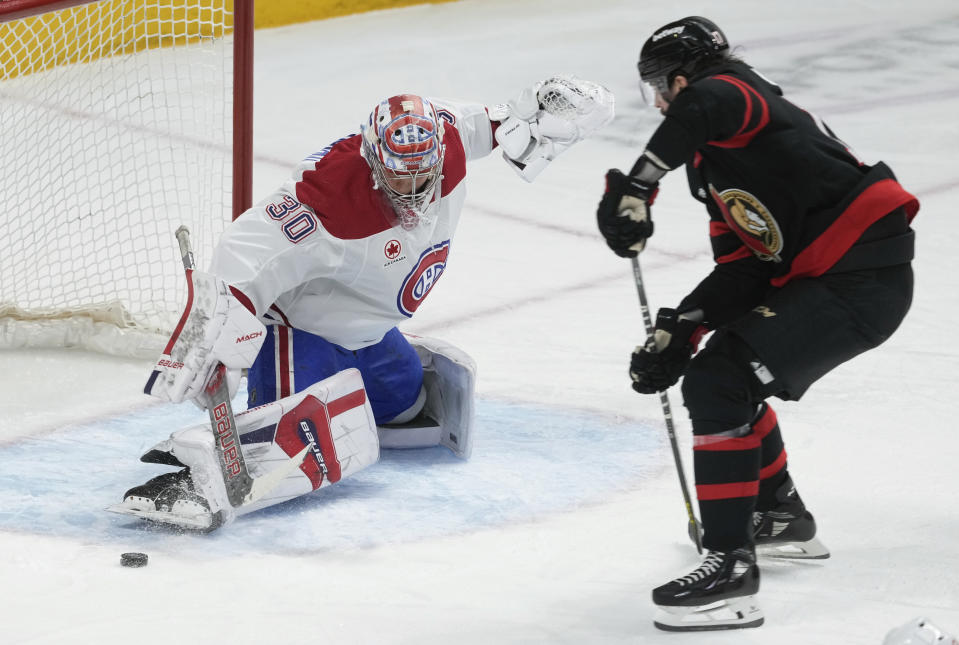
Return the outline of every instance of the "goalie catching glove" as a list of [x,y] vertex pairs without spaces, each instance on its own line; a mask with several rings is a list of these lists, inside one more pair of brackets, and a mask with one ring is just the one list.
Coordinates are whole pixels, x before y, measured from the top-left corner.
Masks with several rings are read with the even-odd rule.
[[703,313],[700,309],[679,313],[672,309],[664,308],[659,310],[653,335],[648,338],[644,347],[637,347],[631,358],[630,374],[633,389],[639,393],[650,394],[663,391],[675,384],[685,371],[707,330],[702,324]]
[[530,182],[557,156],[576,143],[612,121],[614,114],[614,98],[612,93],[601,85],[571,76],[555,76],[524,90],[514,99],[490,110],[490,119],[501,122],[495,133],[496,140],[502,149],[504,158],[525,181]]
[[265,327],[255,316],[246,296],[215,276],[191,269],[187,271],[188,287],[188,303],[179,322],[144,389],[145,393],[176,403],[191,399],[203,408],[209,408],[209,397],[205,389],[219,363],[227,367],[227,377],[231,399],[237,390],[242,369],[250,367],[257,355],[265,337]]

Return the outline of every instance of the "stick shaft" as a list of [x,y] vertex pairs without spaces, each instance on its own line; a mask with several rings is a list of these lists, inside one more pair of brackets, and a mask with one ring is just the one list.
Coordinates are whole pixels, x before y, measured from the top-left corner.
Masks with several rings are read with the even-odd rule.
[[[229,500],[233,507],[240,506],[252,489],[253,481],[249,473],[242,453],[239,435],[232,408],[226,374],[226,368],[219,363],[206,386],[206,393],[210,400],[209,414],[218,460]],[[182,225],[175,232],[185,270],[189,271],[195,269],[195,261],[191,246],[189,229]]]
[[[659,393],[660,401],[664,416],[667,431],[688,516],[690,537],[696,545],[698,551],[702,553],[701,535],[698,522],[694,513],[681,456],[677,441],[668,393],[665,390]],[[638,257],[631,258],[633,273],[647,336],[652,336],[654,332],[654,327],[649,307]]]

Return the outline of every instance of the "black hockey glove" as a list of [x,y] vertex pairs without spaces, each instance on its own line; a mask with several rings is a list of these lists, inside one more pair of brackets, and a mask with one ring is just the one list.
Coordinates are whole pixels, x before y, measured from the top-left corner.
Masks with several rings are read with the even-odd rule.
[[598,206],[597,215],[598,226],[609,247],[620,257],[636,257],[642,251],[646,241],[654,232],[649,208],[652,204],[658,191],[658,182],[648,183],[634,177],[627,176],[617,169],[610,169],[606,175],[606,190]]
[[633,381],[632,386],[637,392],[648,394],[664,391],[676,383],[685,371],[703,336],[707,330],[702,326],[703,312],[698,309],[679,314],[673,309],[663,308],[657,314],[656,327],[652,336],[648,338],[645,346],[636,348],[631,357],[630,375]]

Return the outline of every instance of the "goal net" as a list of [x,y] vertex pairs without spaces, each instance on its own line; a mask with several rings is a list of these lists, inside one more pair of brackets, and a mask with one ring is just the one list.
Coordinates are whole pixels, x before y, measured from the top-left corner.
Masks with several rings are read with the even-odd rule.
[[6,0],[0,4],[0,297],[0,347],[77,346],[123,355],[154,358],[175,325],[186,301],[186,288],[174,233],[180,225],[188,226],[197,256],[208,259],[222,229],[249,204],[250,75],[253,4],[247,0]]

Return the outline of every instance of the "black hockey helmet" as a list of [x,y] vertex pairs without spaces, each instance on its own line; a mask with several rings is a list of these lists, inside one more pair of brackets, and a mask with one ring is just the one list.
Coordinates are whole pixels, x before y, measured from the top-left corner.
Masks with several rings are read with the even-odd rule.
[[665,93],[674,78],[680,74],[690,76],[707,65],[711,60],[720,59],[729,48],[728,40],[718,26],[708,19],[697,16],[691,16],[668,24],[658,29],[643,45],[637,66],[642,81],[661,93]]

